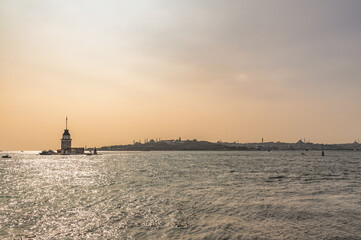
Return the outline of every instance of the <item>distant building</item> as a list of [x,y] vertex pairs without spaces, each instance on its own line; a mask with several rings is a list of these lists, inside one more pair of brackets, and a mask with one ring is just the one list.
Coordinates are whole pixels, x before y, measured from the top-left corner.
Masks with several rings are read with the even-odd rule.
[[61,145],[61,154],[71,154],[71,142],[72,140],[68,129],[65,129],[63,135],[62,134]]
[[61,149],[59,150],[57,150],[57,152],[64,155],[77,154],[84,154],[84,148],[72,148],[71,146],[71,142],[72,140],[68,129],[67,128],[67,123],[68,119],[66,116],[66,128],[62,136],[61,143]]

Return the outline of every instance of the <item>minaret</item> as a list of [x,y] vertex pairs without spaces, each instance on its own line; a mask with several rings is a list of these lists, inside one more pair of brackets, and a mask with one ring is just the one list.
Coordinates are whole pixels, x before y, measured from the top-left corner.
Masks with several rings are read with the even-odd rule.
[[67,128],[67,125],[68,119],[66,116],[66,128],[62,136],[61,143],[61,154],[70,154],[71,152],[71,139],[69,131]]

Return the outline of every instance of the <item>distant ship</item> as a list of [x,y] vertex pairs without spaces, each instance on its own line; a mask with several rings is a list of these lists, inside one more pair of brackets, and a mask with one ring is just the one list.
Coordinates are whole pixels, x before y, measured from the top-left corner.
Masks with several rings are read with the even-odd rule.
[[56,155],[57,153],[52,150],[47,150],[49,151],[44,150],[40,153],[38,154],[43,155]]
[[11,155],[10,157],[7,153],[6,155],[3,155],[2,158],[11,158]]

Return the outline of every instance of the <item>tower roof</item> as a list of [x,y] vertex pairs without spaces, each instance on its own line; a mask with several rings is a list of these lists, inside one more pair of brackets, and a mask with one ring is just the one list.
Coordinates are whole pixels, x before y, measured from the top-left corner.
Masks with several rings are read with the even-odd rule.
[[64,136],[65,135],[69,135],[70,136],[69,130],[67,129],[65,129],[63,135]]

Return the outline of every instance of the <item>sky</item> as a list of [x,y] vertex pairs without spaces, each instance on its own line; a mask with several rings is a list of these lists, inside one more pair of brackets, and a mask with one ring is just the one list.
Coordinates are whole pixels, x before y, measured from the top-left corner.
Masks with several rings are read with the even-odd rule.
[[319,143],[340,143],[353,142],[361,137],[361,0],[305,0],[301,1],[291,0],[184,0],[180,1],[160,0],[136,0],[132,1],[94,0],[1,0],[0,8],[0,150],[39,150],[60,148],[60,139],[65,127],[65,116],[69,117],[69,127],[74,146],[104,146],[130,143],[148,138],[173,139],[177,138],[216,141],[260,142],[262,137],[267,141],[297,142],[300,138]]

